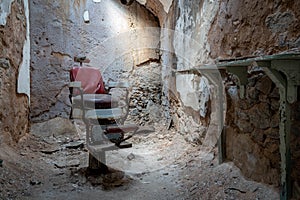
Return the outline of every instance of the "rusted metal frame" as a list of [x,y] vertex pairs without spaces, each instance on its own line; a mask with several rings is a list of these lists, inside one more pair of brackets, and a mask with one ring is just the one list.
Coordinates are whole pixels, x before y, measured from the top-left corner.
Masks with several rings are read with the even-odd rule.
[[291,104],[297,101],[297,89],[300,84],[300,60],[274,60],[276,61],[272,61],[272,69],[274,69],[281,72],[286,76],[287,84],[286,88],[287,90],[287,101]]
[[[281,72],[285,75],[281,75],[284,79],[285,88],[280,91],[280,96],[284,96],[280,103],[283,104],[280,108],[281,108],[281,122],[280,127],[285,130],[285,134],[281,131],[281,138],[280,136],[282,142],[281,147],[283,151],[282,154],[285,154],[285,159],[282,163],[282,170],[283,172],[281,178],[282,191],[281,192],[281,199],[290,199],[292,193],[291,180],[291,153],[290,149],[291,117],[291,111],[290,104],[296,102],[298,97],[297,91],[300,84],[300,59],[294,60],[288,59],[290,60],[275,60],[271,62],[271,69],[278,74]],[[284,160],[284,155],[282,155],[282,156]]]
[[[242,63],[237,66],[233,65],[231,66],[229,65],[224,68],[229,72],[235,75],[238,79],[238,83],[237,83],[239,91],[239,95],[241,99],[244,99],[245,98],[246,90],[246,86],[248,83],[248,66],[251,65],[248,62]],[[223,154],[219,155],[219,163],[223,163],[226,158],[226,125],[224,125],[222,132],[219,139],[218,144],[219,152],[223,152],[221,153]],[[218,68],[223,69],[224,67],[218,66]]]
[[[291,183],[290,179],[291,169],[290,146],[290,106],[287,100],[287,94],[288,80],[278,71],[279,67],[274,68],[273,61],[257,61],[258,66],[263,67],[264,70],[269,77],[276,85],[279,89],[280,97],[280,106],[279,110],[280,114],[279,133],[280,137],[280,150],[281,164],[280,162],[281,170],[281,175],[280,184],[281,185],[280,192],[280,200],[286,200],[290,199],[291,195]],[[286,67],[283,64],[280,68]]]

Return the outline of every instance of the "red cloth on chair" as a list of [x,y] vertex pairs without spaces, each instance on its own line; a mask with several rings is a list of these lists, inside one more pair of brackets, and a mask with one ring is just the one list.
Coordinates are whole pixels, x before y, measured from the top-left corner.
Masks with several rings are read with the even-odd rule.
[[[79,81],[81,82],[81,86],[84,94],[104,94],[106,93],[104,83],[99,69],[91,67],[73,67],[70,71],[70,77],[71,81]],[[77,92],[74,91],[76,96],[76,94]]]

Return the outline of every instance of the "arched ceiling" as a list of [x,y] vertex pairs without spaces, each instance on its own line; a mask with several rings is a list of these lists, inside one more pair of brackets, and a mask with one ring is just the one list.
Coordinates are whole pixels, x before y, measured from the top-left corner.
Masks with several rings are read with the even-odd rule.
[[163,17],[168,13],[173,1],[174,0],[135,0],[138,2],[143,5],[149,10],[156,16],[159,18],[160,22],[162,22]]

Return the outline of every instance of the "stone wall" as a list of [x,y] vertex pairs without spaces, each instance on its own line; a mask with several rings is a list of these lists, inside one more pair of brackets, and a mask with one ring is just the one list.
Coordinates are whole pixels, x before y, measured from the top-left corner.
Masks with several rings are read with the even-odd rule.
[[280,155],[279,146],[280,142],[279,137],[279,93],[273,82],[261,71],[256,70],[249,73],[250,75],[249,82],[246,89],[246,94],[244,99],[240,99],[238,95],[237,87],[232,79],[228,79],[226,88],[227,94],[226,132],[226,158],[233,161],[242,171],[247,176],[254,180],[271,184],[278,185],[280,180]]
[[209,33],[209,38],[208,42],[211,47],[211,51],[210,56],[213,58],[222,58],[248,56],[272,54],[284,51],[296,47],[300,47],[300,36],[299,32],[300,22],[299,24],[300,16],[300,1],[266,1],[230,0],[228,1],[220,1],[220,6]]
[[[158,20],[148,11],[138,3],[134,3],[129,7],[121,4],[118,0],[96,2],[83,0],[65,1],[55,1],[33,0],[30,2],[31,37],[32,48],[31,55],[31,78],[32,84],[31,88],[32,92],[31,103],[31,121],[35,122],[40,121],[44,121],[57,116],[68,117],[70,110],[70,105],[68,97],[69,92],[67,85],[69,78],[69,69],[76,64],[72,61],[74,56],[86,56],[92,61],[86,66],[91,66],[99,68],[103,73],[104,78],[106,82],[112,80],[117,81],[119,77],[123,76],[134,69],[133,67],[142,63],[146,62],[150,59],[159,59],[156,49],[159,45],[159,32],[155,31],[147,31],[148,27],[158,27]],[[88,11],[89,21],[83,17]]]
[[18,78],[19,72],[23,59],[23,54],[24,42],[26,38],[26,27],[29,25],[26,23],[26,19],[23,1],[2,1],[0,4],[1,15],[0,24],[0,93],[0,135],[0,142],[10,142],[12,141],[17,142],[28,130],[28,126],[29,104],[27,95],[18,94],[17,90],[18,86]]

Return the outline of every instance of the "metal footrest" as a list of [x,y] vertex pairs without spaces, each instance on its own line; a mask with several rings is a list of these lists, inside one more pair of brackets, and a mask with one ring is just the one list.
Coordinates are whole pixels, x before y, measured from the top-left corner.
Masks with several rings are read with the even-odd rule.
[[106,130],[108,134],[109,133],[117,133],[121,132],[125,133],[135,131],[138,129],[138,126],[134,124],[126,124],[124,125],[111,125],[107,126]]
[[122,142],[116,146],[120,147],[118,148],[131,148],[132,147],[132,143],[129,143],[125,141],[123,142]]

